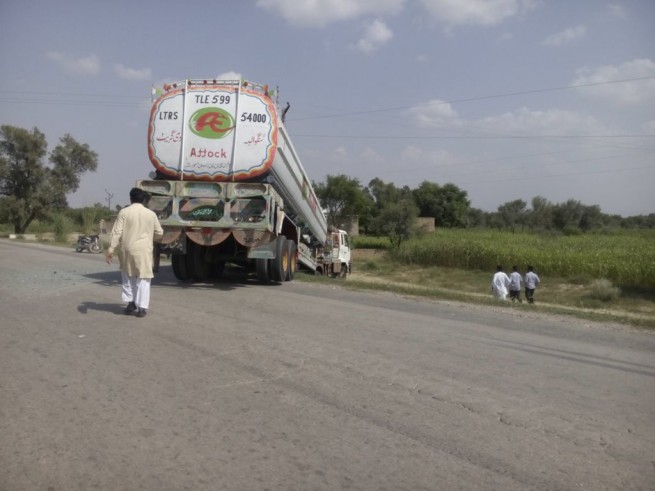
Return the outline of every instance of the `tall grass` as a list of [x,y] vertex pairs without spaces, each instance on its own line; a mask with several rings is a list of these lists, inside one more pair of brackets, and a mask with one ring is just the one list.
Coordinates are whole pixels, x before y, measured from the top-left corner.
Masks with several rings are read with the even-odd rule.
[[73,222],[69,217],[62,213],[58,213],[53,216],[53,223],[55,238],[58,242],[66,242],[69,234],[70,234],[73,228]]
[[365,236],[356,236],[351,238],[353,248],[360,249],[386,249],[390,248],[391,242],[387,237]]
[[523,272],[528,264],[533,265],[539,274],[572,278],[581,277],[592,278],[605,278],[617,285],[655,287],[655,239],[652,234],[550,236],[543,236],[525,233],[513,233],[488,230],[464,230],[442,229],[430,235],[407,241],[396,251],[389,251],[396,261],[413,264],[493,271],[499,263],[507,269],[516,264]]
[[94,233],[94,223],[98,214],[98,209],[94,207],[85,207],[82,212],[82,218],[83,234],[89,234]]

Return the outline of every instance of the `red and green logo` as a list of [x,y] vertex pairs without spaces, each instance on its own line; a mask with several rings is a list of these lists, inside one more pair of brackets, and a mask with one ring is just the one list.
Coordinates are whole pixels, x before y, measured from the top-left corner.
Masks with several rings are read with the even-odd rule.
[[221,108],[213,107],[207,107],[198,110],[192,115],[189,121],[189,126],[192,132],[198,136],[203,138],[214,139],[221,139],[228,135],[234,128],[234,120],[230,113]]

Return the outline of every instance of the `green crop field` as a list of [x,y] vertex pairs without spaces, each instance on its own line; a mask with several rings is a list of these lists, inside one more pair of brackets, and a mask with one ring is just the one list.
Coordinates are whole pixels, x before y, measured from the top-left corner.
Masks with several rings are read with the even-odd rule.
[[498,264],[502,264],[507,272],[515,264],[524,273],[528,264],[533,265],[539,275],[566,277],[572,280],[604,278],[621,287],[655,288],[655,232],[629,232],[608,235],[592,234],[569,236],[551,236],[526,233],[514,233],[488,230],[442,229],[432,234],[403,242],[398,250],[390,252],[394,260],[406,264],[458,268],[469,270],[493,271]]

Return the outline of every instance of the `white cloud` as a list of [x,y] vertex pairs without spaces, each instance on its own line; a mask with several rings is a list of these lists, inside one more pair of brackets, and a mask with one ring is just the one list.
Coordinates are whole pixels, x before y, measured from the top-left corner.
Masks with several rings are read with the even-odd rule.
[[625,19],[626,17],[626,13],[625,9],[622,5],[618,4],[609,4],[608,9],[610,17],[618,19]]
[[534,0],[420,0],[426,9],[435,20],[451,25],[496,25],[509,18],[519,15],[536,7],[538,2]]
[[543,40],[541,44],[549,46],[562,46],[578,39],[580,39],[586,35],[587,29],[584,25],[580,25],[575,27],[569,28],[549,36]]
[[115,73],[121,78],[127,80],[139,81],[142,80],[150,80],[152,77],[151,68],[136,69],[125,66],[121,64],[115,64],[114,69]]
[[75,74],[88,75],[95,75],[99,73],[100,69],[100,63],[98,57],[94,54],[84,57],[76,58],[69,54],[56,51],[51,51],[46,53],[47,58],[57,63],[65,69]]
[[617,66],[613,65],[607,65],[594,68],[582,68],[577,71],[577,76],[571,85],[601,84],[594,86],[577,89],[584,95],[608,100],[619,105],[633,105],[651,102],[655,103],[655,78],[616,83],[610,83],[616,81],[649,77],[655,77],[655,61],[648,59],[635,59]]
[[575,135],[596,135],[611,132],[594,118],[590,116],[586,116],[576,112],[556,109],[552,109],[544,111],[535,111],[524,107],[519,110],[481,119],[470,126],[494,135],[540,136]]
[[385,23],[379,20],[374,20],[374,21],[366,24],[365,29],[364,36],[360,39],[356,45],[356,49],[368,54],[376,50],[387,43],[393,36],[393,32],[389,29]]
[[233,71],[229,71],[221,74],[216,77],[216,80],[241,80],[242,78],[242,74]]
[[461,122],[457,113],[450,104],[439,99],[435,99],[426,103],[410,109],[407,112],[409,115],[419,127],[429,127],[434,128],[455,127],[460,126]]
[[277,13],[291,24],[306,27],[322,27],[333,22],[352,19],[365,15],[393,14],[401,10],[406,0],[281,0],[257,0],[256,5]]
[[416,169],[452,166],[458,162],[446,149],[426,149],[413,145],[409,145],[400,150],[400,160],[403,165],[403,171],[410,169]]

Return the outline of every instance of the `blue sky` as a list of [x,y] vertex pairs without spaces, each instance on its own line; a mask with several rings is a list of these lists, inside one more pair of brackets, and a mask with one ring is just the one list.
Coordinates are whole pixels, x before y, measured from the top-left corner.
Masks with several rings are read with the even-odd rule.
[[0,0],[0,124],[39,129],[46,134],[51,150],[67,132],[99,153],[99,169],[83,178],[79,191],[68,198],[72,207],[100,203],[126,204],[129,188],[153,169],[148,158],[146,141],[151,87],[188,78],[240,77],[279,88],[279,105],[292,104],[285,124],[310,178],[320,183],[329,174],[347,174],[365,185],[374,178],[413,188],[425,180],[442,184],[452,182],[467,192],[474,207],[492,211],[507,201],[542,196],[555,204],[572,198],[588,205],[599,205],[604,213],[627,215],[655,213],[655,4],[653,0],[375,0],[140,1]]

